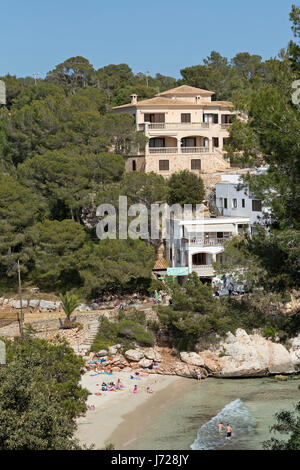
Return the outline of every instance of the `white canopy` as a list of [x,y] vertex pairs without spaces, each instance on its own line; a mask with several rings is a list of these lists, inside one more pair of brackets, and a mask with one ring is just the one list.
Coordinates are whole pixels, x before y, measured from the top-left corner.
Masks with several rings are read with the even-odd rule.
[[192,233],[219,232],[235,232],[236,230],[234,224],[228,224],[223,223],[225,224],[205,224],[190,226],[185,226],[184,228],[187,232],[188,233]]
[[193,255],[198,253],[202,253],[217,254],[223,252],[223,247],[194,247],[188,251]]

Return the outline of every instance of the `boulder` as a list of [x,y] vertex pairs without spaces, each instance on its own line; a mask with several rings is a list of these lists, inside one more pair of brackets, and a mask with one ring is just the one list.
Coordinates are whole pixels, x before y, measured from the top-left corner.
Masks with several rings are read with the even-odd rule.
[[180,355],[180,359],[184,362],[190,365],[199,366],[204,366],[204,361],[202,357],[198,354],[194,352],[181,352]]
[[116,355],[118,351],[116,347],[114,346],[110,346],[109,348],[108,346],[108,351],[109,355]]
[[92,309],[86,304],[83,303],[81,304],[77,307],[76,307],[75,311],[79,311],[80,312],[85,311],[89,311]]
[[29,301],[29,307],[36,308],[39,304],[40,301],[36,299],[33,299]]
[[144,358],[142,359],[138,362],[138,364],[139,366],[145,368],[143,367],[147,367],[151,365],[152,364],[152,360]]
[[41,309],[54,310],[56,309],[56,302],[41,300],[40,303],[40,307]]
[[132,349],[125,352],[125,357],[130,361],[139,362],[144,356],[144,352],[140,350],[136,349]]
[[144,350],[144,354],[147,359],[149,359],[153,361],[160,362],[162,359],[160,354],[152,348],[148,348]]
[[108,353],[107,350],[104,349],[99,351],[95,354],[99,357],[102,357],[107,356]]
[[100,307],[99,304],[95,303],[92,303],[90,306],[91,310],[99,310]]
[[[15,300],[12,305],[13,308],[20,309],[21,307],[21,301],[19,300]],[[28,305],[28,301],[26,300],[22,300],[22,308],[26,308]]]

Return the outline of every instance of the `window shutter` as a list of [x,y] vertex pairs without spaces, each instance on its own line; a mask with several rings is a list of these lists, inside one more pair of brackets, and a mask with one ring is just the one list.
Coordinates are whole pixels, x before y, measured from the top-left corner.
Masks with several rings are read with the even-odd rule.
[[201,159],[191,159],[191,170],[201,170]]
[[159,160],[159,170],[162,171],[168,171],[169,169],[169,160]]

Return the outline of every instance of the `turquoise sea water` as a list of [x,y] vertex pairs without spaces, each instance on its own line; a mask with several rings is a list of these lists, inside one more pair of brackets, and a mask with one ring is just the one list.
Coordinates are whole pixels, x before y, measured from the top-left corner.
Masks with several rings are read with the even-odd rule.
[[[269,427],[274,423],[274,414],[283,409],[292,409],[294,404],[300,400],[299,380],[277,381],[272,378],[240,379],[216,379],[210,378],[199,383],[187,380],[186,391],[174,402],[163,410],[161,414],[134,445],[135,449],[178,450],[183,449],[240,449],[262,449],[262,442],[270,437]],[[224,435],[218,433],[217,423],[221,421],[225,424],[230,423],[233,430],[233,438],[228,442]]]

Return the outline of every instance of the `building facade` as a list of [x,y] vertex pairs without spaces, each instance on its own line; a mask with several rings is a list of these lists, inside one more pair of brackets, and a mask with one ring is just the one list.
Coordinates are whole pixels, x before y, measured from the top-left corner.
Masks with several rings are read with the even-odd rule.
[[113,108],[115,113],[129,113],[135,116],[136,129],[144,133],[149,140],[144,151],[137,151],[126,160],[126,171],[135,171],[154,172],[167,177],[176,172],[186,169],[195,173],[211,173],[229,168],[230,164],[224,157],[223,147],[226,139],[229,135],[227,131],[234,113],[232,103],[225,101],[212,101],[213,92],[184,85],[179,87],[160,93],[153,98],[140,101],[137,100],[137,95],[131,95],[131,103]]
[[189,273],[194,272],[201,278],[205,278],[211,280],[215,275],[213,267],[213,262],[223,262],[224,242],[241,233],[246,232],[250,233],[250,219],[247,217],[220,217],[216,218],[191,219],[189,220],[179,219],[174,219],[170,220],[168,229],[170,234],[169,240],[166,241],[166,257],[170,267],[189,267]]
[[221,181],[216,184],[216,206],[221,216],[228,217],[246,217],[250,219],[250,224],[253,230],[255,223],[264,224],[264,216],[268,214],[268,209],[264,207],[262,201],[258,199],[249,191],[249,187],[243,183],[242,178],[238,175],[231,175],[227,174],[225,175],[221,175]]

